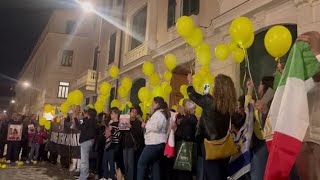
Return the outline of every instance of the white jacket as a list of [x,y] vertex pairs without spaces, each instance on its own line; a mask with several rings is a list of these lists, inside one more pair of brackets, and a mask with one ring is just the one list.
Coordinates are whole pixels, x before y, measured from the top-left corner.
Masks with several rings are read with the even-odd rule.
[[159,144],[166,143],[167,139],[168,123],[168,122],[165,116],[162,112],[164,110],[157,110],[157,111],[153,113],[153,114],[147,122],[146,127],[145,140],[145,144],[148,145],[155,145]]
[[309,89],[308,94],[309,117],[309,127],[306,133],[304,141],[317,143],[318,144],[320,145],[320,83],[316,83],[312,85],[314,86],[310,86],[306,88]]

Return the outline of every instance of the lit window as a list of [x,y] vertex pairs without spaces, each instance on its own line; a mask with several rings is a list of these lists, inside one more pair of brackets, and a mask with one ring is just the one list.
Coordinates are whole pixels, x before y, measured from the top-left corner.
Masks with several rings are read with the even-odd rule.
[[199,0],[183,0],[183,5],[182,3],[183,8],[182,11],[183,9],[182,15],[187,16],[189,16],[193,14],[195,15],[199,14]]
[[109,49],[109,57],[108,64],[112,64],[113,63],[115,58],[116,42],[116,32],[114,33],[110,36]]
[[62,56],[61,65],[63,66],[67,66],[71,67],[72,66],[73,54],[73,50],[64,50]]
[[146,30],[147,16],[147,6],[146,6],[143,8],[134,15],[132,23],[132,29],[133,35],[131,38],[131,45],[130,50],[131,50],[137,47],[143,43],[145,39]]
[[65,98],[63,99],[67,98],[69,89],[69,83],[67,82],[59,82],[58,94],[58,98]]

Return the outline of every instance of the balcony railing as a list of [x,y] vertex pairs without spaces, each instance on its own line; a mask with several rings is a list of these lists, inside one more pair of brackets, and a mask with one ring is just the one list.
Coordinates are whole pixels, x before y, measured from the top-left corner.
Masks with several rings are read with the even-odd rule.
[[125,55],[126,57],[126,62],[125,60],[124,65],[128,64],[144,56],[148,55],[148,45],[145,41],[144,43],[130,51]]
[[[85,89],[90,91],[94,91],[95,87],[96,77],[96,71],[88,69],[88,71],[81,75],[79,79],[77,81],[77,88],[80,88],[85,87]],[[101,79],[101,73],[99,73],[99,79]]]

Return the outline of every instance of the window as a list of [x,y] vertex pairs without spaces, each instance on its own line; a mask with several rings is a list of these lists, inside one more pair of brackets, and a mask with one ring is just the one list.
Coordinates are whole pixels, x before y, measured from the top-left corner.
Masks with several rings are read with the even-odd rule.
[[116,42],[116,37],[117,33],[116,32],[114,33],[110,36],[109,47],[109,55],[108,64],[112,64],[113,63],[115,58]]
[[73,50],[64,50],[62,56],[61,65],[63,66],[67,66],[71,67],[72,66],[73,54]]
[[193,14],[195,15],[199,14],[199,0],[183,0],[182,3],[183,8],[181,9],[183,10],[182,15],[187,16],[189,16]]
[[75,24],[75,21],[71,20],[68,20],[66,26],[66,34],[70,34],[74,32],[75,26],[76,22]]
[[69,83],[67,82],[59,82],[58,94],[58,98],[62,98],[66,99],[68,95],[69,87]]
[[[248,53],[250,66],[250,70],[252,75],[253,81],[256,87],[256,89],[261,80],[264,76],[273,76],[276,70],[277,64],[273,57],[270,56],[266,50],[264,44],[264,39],[266,32],[267,34],[268,29],[265,30],[255,35],[255,40],[252,46],[248,49]],[[243,91],[245,88],[245,82],[244,78],[248,79],[248,71],[245,65],[245,62],[243,61],[240,66],[240,77],[241,87]],[[285,26],[289,29],[292,35],[293,41],[294,42],[297,37],[297,26],[295,25],[283,25]],[[281,58],[281,62],[284,64],[288,56],[288,52],[284,57]]]
[[86,105],[90,104],[90,97],[87,97],[85,102],[85,106]]
[[167,21],[167,27],[168,29],[175,25],[175,22],[176,18],[175,20],[176,16],[175,18],[176,10],[176,0],[168,0],[168,6]]
[[132,31],[133,35],[131,38],[131,46],[130,50],[131,50],[137,47],[142,44],[143,41],[144,43],[146,30],[147,14],[147,6],[145,6],[145,7],[135,14],[133,18],[132,25]]
[[109,105],[109,110],[111,107],[111,103],[115,98],[115,87],[113,87],[110,92]]

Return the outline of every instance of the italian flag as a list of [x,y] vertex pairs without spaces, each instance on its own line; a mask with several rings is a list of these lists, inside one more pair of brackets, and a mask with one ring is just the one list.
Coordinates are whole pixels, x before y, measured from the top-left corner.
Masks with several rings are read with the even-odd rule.
[[287,180],[293,165],[300,150],[307,129],[309,125],[309,111],[307,99],[307,90],[305,85],[305,81],[315,75],[319,70],[319,63],[306,43],[302,42],[296,42],[290,52],[285,69],[282,75],[275,94],[264,129],[264,131],[269,151],[269,155],[264,178],[266,180]]

